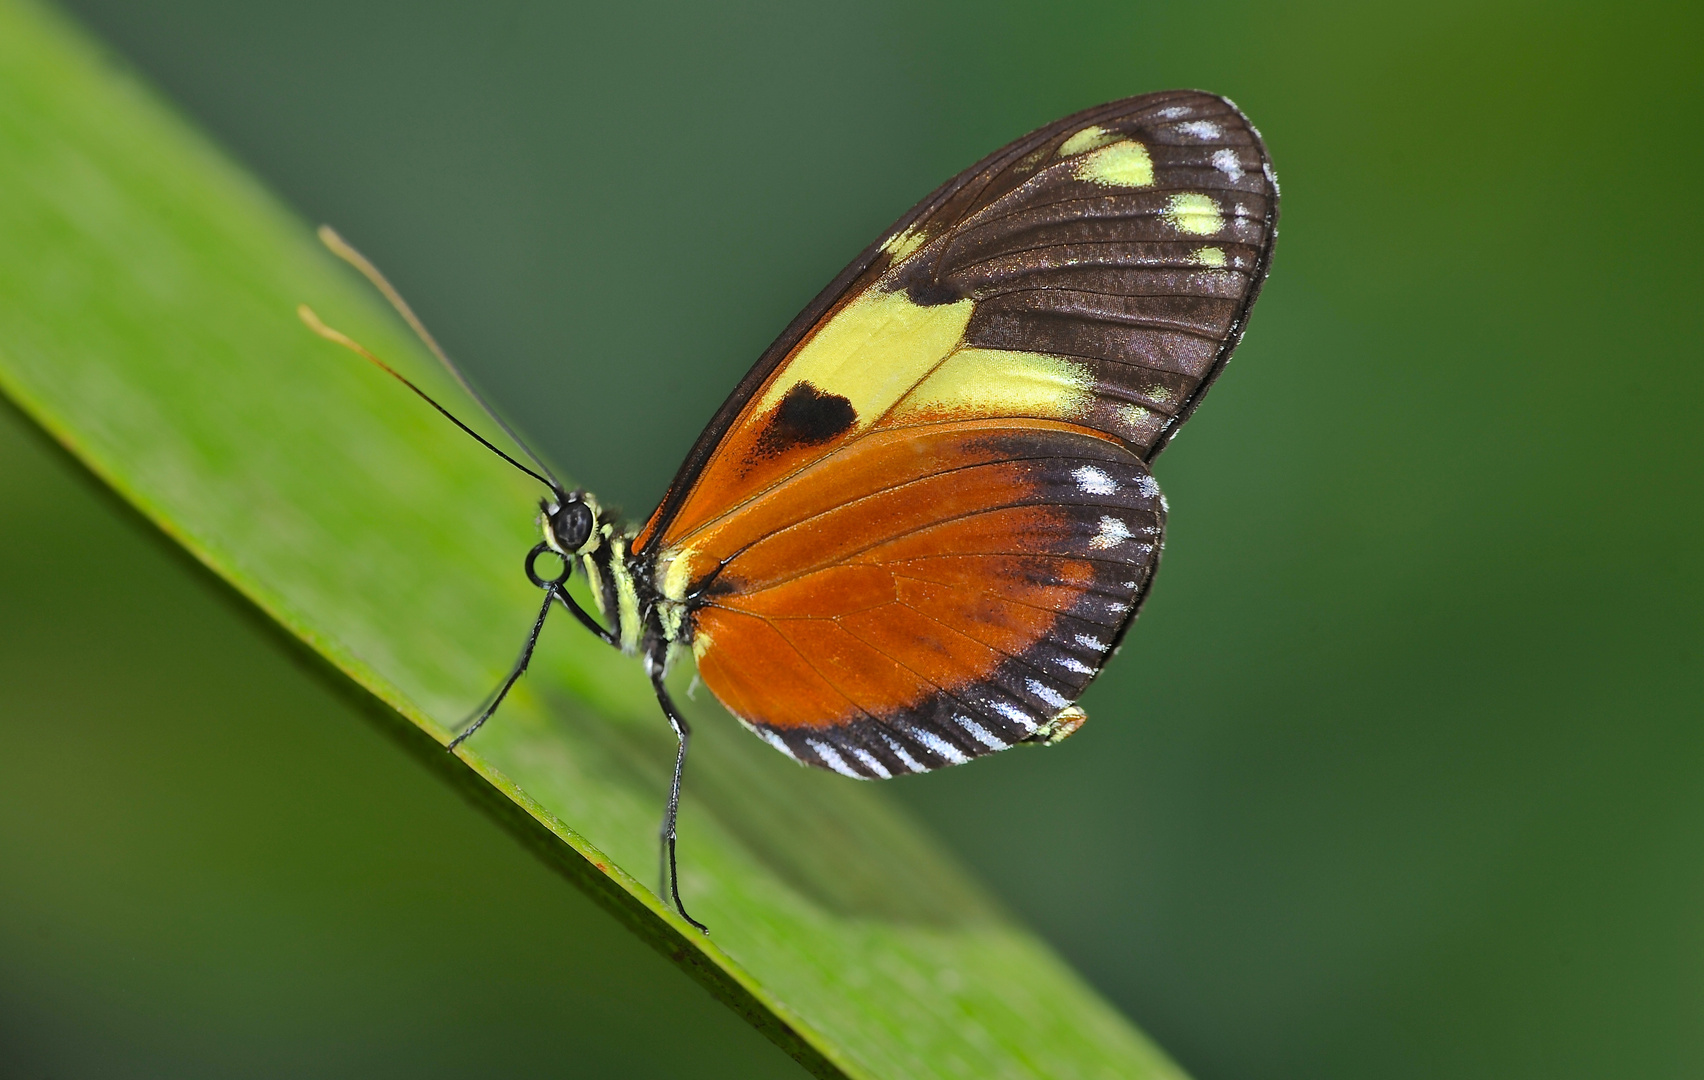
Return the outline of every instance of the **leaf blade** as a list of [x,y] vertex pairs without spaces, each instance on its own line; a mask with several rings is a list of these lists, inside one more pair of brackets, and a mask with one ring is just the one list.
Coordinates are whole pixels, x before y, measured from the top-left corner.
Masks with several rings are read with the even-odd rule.
[[[12,241],[0,264],[0,387],[106,481],[271,616],[437,743],[507,666],[538,597],[519,574],[519,555],[534,543],[533,486],[460,437],[381,375],[303,330],[293,312],[303,302],[410,374],[442,388],[428,357],[362,284],[317,247],[310,230],[132,81],[108,68],[55,17],[16,0],[0,3],[0,191],[0,232]],[[496,813],[626,922],[821,1076],[1180,1076],[1173,1066],[869,787],[796,769],[702,702],[688,709],[698,725],[682,830],[684,891],[716,936],[705,941],[646,888],[671,743],[637,667],[561,623],[549,628],[532,675],[494,723],[458,752]]]

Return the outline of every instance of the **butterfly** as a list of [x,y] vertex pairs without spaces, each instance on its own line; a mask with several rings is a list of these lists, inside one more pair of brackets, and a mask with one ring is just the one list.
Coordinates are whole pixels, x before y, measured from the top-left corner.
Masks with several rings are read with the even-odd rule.
[[[1153,585],[1168,508],[1149,466],[1199,404],[1240,340],[1273,256],[1279,188],[1259,131],[1225,97],[1175,90],[1121,100],[1066,117],[1011,143],[940,186],[861,253],[780,335],[712,417],[653,513],[634,530],[615,520],[589,491],[567,488],[493,411],[485,409],[528,461],[507,454],[358,345],[301,309],[313,329],[367,356],[499,456],[544,484],[540,540],[523,568],[545,597],[517,664],[449,747],[458,746],[491,717],[527,666],[550,609],[559,603],[597,637],[640,659],[678,744],[662,831],[665,890],[688,923],[675,874],[676,825],[690,730],[664,683],[670,665],[690,651],[702,682],[747,729],[796,762],[867,780],[930,771],[1024,743],[1058,743],[1086,721],[1077,700],[1117,648]],[[328,229],[321,236],[381,289],[477,402],[484,404],[377,270]],[[595,615],[564,588],[576,569],[588,579]]]

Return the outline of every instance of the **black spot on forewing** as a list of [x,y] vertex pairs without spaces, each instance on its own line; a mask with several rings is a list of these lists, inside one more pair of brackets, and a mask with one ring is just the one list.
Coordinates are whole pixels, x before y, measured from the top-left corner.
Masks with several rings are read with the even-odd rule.
[[808,382],[801,382],[790,388],[778,404],[758,442],[757,449],[759,455],[769,457],[795,447],[822,444],[849,430],[857,421],[857,414],[848,398],[840,395],[827,394]]
[[906,292],[912,303],[924,307],[938,306],[953,303],[967,295],[960,285],[940,280],[933,266],[924,263],[920,263],[905,272],[898,283]]
[[908,295],[912,302],[922,307],[937,306],[953,303],[962,298],[963,292],[953,285],[936,281],[916,282],[909,287]]

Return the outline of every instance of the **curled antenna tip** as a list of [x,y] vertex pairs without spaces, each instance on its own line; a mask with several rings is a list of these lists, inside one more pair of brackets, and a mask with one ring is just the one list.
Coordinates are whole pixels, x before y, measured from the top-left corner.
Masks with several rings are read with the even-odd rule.
[[357,254],[350,244],[329,224],[321,224],[316,230],[318,238],[325,247],[346,260]]
[[309,329],[319,336],[352,351],[397,380],[463,431],[487,449],[517,469],[543,484],[554,492],[561,490],[561,485],[548,475],[533,470],[499,448],[455,416],[410,380],[395,370],[358,342],[341,332],[325,324],[311,307],[304,303],[297,306],[297,315]]
[[[551,471],[511,426],[496,413],[451,360],[404,299],[372,262],[346,241],[329,225],[322,224],[317,231],[318,237],[328,250],[358,271],[381,293],[462,389],[540,471],[525,469],[530,475],[550,477],[545,482],[554,490],[561,487]],[[333,332],[321,335],[354,349],[381,366],[385,366],[365,350]]]
[[297,305],[296,312],[299,318],[307,327],[320,336],[325,337],[332,333],[329,327],[322,321],[314,310],[305,303]]
[[313,309],[304,303],[297,306],[297,313],[302,322],[317,335],[351,350],[378,364],[387,370],[388,366],[378,361],[368,351],[346,335],[324,323]]

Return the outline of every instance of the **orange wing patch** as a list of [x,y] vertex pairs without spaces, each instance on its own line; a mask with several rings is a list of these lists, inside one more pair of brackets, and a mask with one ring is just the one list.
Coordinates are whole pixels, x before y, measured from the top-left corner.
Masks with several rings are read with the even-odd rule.
[[869,435],[744,505],[694,539],[728,554],[694,602],[700,676],[732,712],[798,759],[869,777],[940,766],[1031,739],[1080,693],[1138,604],[1157,560],[1164,513],[1158,490],[1138,459],[1091,433],[1061,424],[1020,428],[981,420]]

